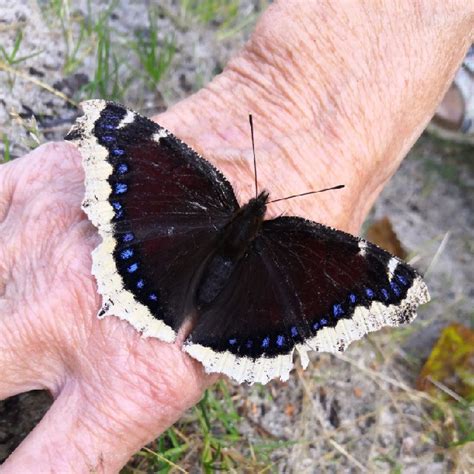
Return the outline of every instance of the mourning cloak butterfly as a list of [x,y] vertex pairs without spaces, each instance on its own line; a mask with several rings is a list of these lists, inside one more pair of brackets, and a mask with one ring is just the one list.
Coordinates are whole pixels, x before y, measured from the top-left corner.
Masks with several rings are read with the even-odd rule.
[[224,373],[238,381],[265,383],[274,378],[288,379],[295,349],[300,355],[302,366],[307,367],[309,350],[332,352],[343,351],[349,343],[385,326],[394,326],[414,320],[417,306],[430,300],[428,291],[420,276],[409,266],[375,245],[340,231],[297,217],[281,217],[264,221],[269,194],[264,191],[240,207],[231,186],[224,176],[207,161],[161,126],[117,104],[95,100],[82,103],[85,115],[79,118],[66,138],[77,145],[83,157],[86,189],[82,207],[99,232],[103,242],[93,251],[93,269],[103,301],[99,316],[114,315],[126,320],[145,335],[172,342],[183,323],[191,317],[193,327],[182,349],[204,365],[206,371]]

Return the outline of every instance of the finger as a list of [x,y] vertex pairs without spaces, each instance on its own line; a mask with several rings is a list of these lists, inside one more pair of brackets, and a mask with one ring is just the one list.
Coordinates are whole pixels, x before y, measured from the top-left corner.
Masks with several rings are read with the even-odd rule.
[[[170,382],[149,370],[145,377],[157,379],[156,383],[147,384],[141,374],[133,374],[132,380],[126,380],[126,374],[115,374],[112,367],[99,385],[89,383],[82,378],[80,383],[75,380],[68,381],[50,409],[39,424],[3,465],[2,473],[35,472],[118,472],[134,452],[156,437],[179,418],[185,410],[197,402],[202,394],[203,388],[190,383],[193,378],[180,373],[188,363],[178,363],[176,376],[185,375],[178,391],[172,395],[168,390]],[[104,382],[115,386],[112,391]],[[95,371],[97,365],[88,369]],[[174,362],[168,361],[172,367]]]
[[127,440],[122,439],[125,427],[116,425],[113,420],[102,419],[92,412],[85,399],[79,387],[66,387],[41,421],[6,461],[2,466],[2,474],[36,472],[118,472],[134,452],[140,448],[145,441],[131,445],[130,440],[134,439],[136,433],[130,428]]

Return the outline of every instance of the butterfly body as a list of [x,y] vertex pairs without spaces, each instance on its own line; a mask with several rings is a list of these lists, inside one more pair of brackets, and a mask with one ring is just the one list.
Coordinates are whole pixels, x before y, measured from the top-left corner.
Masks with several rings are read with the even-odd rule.
[[351,235],[296,216],[264,220],[269,193],[264,191],[244,205],[239,206],[231,185],[217,169],[164,128],[119,105],[102,101],[92,101],[82,104],[86,114],[81,117],[66,138],[77,144],[83,156],[86,190],[83,207],[102,237],[102,242],[93,253],[93,269],[103,301],[100,317],[114,315],[126,320],[145,335],[172,342],[189,314],[195,319],[182,350],[202,362],[207,372],[221,372],[241,381],[265,383],[276,376],[286,380],[293,365],[293,354],[297,350],[305,367],[308,362],[307,352],[311,350],[334,352],[343,350],[353,341],[374,330],[411,321],[418,305],[430,300],[425,284],[415,270],[376,246]]
[[216,249],[208,259],[196,292],[196,305],[199,310],[213,303],[212,302],[224,288],[236,267],[257,238],[263,222],[269,193],[263,191],[259,196],[253,199],[236,211],[229,222],[224,228],[216,244]]

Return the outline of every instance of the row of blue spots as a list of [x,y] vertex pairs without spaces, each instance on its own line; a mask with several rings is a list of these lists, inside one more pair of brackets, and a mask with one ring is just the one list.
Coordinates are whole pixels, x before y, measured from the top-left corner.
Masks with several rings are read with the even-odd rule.
[[[122,118],[114,114],[110,114],[103,117],[103,119],[100,124],[102,129],[111,131],[115,131],[116,127]],[[115,143],[117,138],[114,134],[109,133],[102,136],[100,138],[102,142],[109,146]],[[118,157],[122,156],[126,153],[122,148],[114,147],[110,152],[113,156]]]
[[315,330],[315,331],[327,325],[328,324],[328,320],[324,318],[322,318],[322,319],[313,323],[313,330]]
[[[333,305],[332,310],[334,318],[338,318],[344,315],[345,313],[342,303],[338,303]],[[368,298],[372,299],[374,297],[374,293],[372,289],[368,288],[365,288],[365,292]],[[351,304],[355,304],[357,300],[357,298],[355,294],[354,293],[350,293],[348,299]],[[318,327],[314,327],[315,330],[318,329],[319,325]]]
[[[276,338],[275,342],[278,347],[282,347],[286,344],[286,340],[285,336],[279,334]],[[261,347],[265,349],[269,347],[270,345],[270,336],[269,338],[268,336],[263,339],[261,343]],[[245,347],[249,349],[253,348],[254,341],[250,339],[248,339],[245,343]],[[230,346],[234,346],[238,343],[237,338],[234,337],[234,338],[227,339]]]
[[[134,256],[134,250],[130,248],[127,248],[121,251],[120,256],[123,260],[127,260]],[[129,243],[135,240],[135,235],[131,232],[126,232],[122,237],[122,243]],[[128,273],[133,274],[138,270],[139,266],[138,262],[132,262],[127,268]],[[141,277],[136,283],[136,288],[142,290],[145,286],[145,282]],[[148,296],[149,300],[154,301],[154,302],[158,301],[158,297],[156,293],[150,293]]]
[[[343,306],[339,303],[340,304],[334,304],[333,307],[333,315],[336,319],[344,315],[345,313]],[[356,294],[352,293],[348,296],[350,304],[355,304],[357,300]],[[367,287],[366,292],[366,293],[368,297],[373,297],[373,291]]]
[[[333,304],[332,310],[334,318],[338,318],[344,315],[344,309],[342,304]],[[312,327],[315,332],[328,324],[328,320],[326,318],[322,318],[322,319],[313,323]],[[401,290],[397,283],[392,280],[390,283],[390,286],[393,292],[396,296],[400,296]],[[368,298],[372,300],[375,296],[375,292],[370,288],[365,288],[365,293]],[[390,295],[386,288],[382,288],[380,291],[385,301],[387,301],[390,299]],[[407,279],[401,275],[396,274],[396,279],[405,286],[408,284]],[[356,294],[352,293],[348,297],[350,304],[355,304],[357,300]],[[292,330],[297,328],[292,328],[291,332],[293,337],[297,335],[297,330],[294,334]]]
[[[111,130],[111,131],[116,129],[116,124],[108,122],[107,119],[118,123],[121,118],[115,115],[105,116],[105,120],[102,121],[100,125],[105,130]],[[108,145],[113,144],[116,140],[116,136],[110,134],[106,134],[101,137],[102,142]],[[127,163],[120,163],[116,169],[118,175],[122,175],[126,174],[129,170]],[[128,188],[126,184],[122,183],[117,183],[115,189],[116,194],[122,194],[126,192]],[[112,156],[117,157],[121,157],[126,154],[122,148],[114,147],[110,152]],[[119,211],[116,217],[122,217],[122,212]]]
[[[122,117],[116,114],[112,113],[105,113],[102,117],[102,119],[100,123],[100,127],[105,131],[109,131],[109,133],[101,136],[100,138],[102,142],[109,146],[115,143],[117,138],[112,132],[116,130],[116,128]],[[126,153],[123,149],[115,147],[110,151],[113,156],[118,157],[123,155]]]

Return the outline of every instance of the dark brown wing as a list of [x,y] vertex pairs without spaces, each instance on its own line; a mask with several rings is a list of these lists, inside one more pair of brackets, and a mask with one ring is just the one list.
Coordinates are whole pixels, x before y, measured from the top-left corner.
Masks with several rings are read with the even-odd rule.
[[92,222],[98,227],[104,242],[94,253],[94,272],[98,280],[99,290],[104,297],[102,314],[111,313],[128,320],[146,334],[171,340],[182,321],[190,286],[195,274],[214,245],[216,236],[238,207],[231,185],[218,170],[169,132],[155,123],[119,105],[102,101],[91,101],[83,104],[85,113],[66,138],[77,143],[83,155],[86,174],[86,196],[82,205]]

